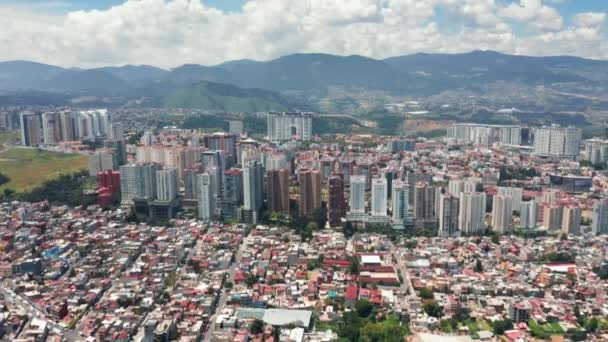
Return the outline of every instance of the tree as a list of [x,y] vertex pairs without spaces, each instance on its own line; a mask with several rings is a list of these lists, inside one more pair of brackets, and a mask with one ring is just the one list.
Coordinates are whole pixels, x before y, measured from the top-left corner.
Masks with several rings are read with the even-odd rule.
[[427,315],[434,317],[439,318],[443,316],[443,309],[437,302],[433,300],[425,304],[423,308]]
[[247,277],[246,276],[245,282],[248,288],[254,287],[252,286],[257,282],[257,278],[255,275],[250,273]]
[[480,259],[476,259],[475,270],[474,268],[475,272],[479,273],[483,272],[483,268],[482,263]]
[[225,288],[228,289],[232,289],[233,287],[233,283],[229,281],[228,280],[225,284]]
[[262,334],[264,330],[264,324],[262,320],[256,319],[255,319],[250,326],[249,329],[251,334],[257,335]]
[[359,274],[359,259],[356,257],[350,257],[349,273],[357,275]]
[[505,331],[513,329],[513,324],[511,320],[507,318],[503,320],[499,320],[492,322],[492,327],[496,335],[502,335],[506,332]]
[[433,291],[430,289],[425,287],[420,290],[420,297],[423,299],[433,299],[434,297]]
[[353,224],[349,221],[348,221],[344,224],[343,229],[343,233],[344,235],[347,239],[353,236],[355,231]]
[[275,326],[273,329],[273,335],[274,341],[280,341],[281,332],[281,328],[279,326]]
[[586,331],[590,332],[594,333],[593,332],[597,331],[597,330],[599,326],[599,320],[596,318],[594,317],[590,319],[585,320],[584,327]]
[[497,234],[493,234],[491,238],[492,243],[495,244],[499,244],[499,238]]
[[359,316],[359,317],[364,318],[369,316],[373,310],[373,306],[369,301],[365,300],[358,300],[355,305],[355,307],[356,311]]

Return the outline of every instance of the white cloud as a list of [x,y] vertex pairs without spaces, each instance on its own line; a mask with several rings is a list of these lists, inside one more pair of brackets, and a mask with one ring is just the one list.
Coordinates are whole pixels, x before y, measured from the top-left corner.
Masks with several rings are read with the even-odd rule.
[[[605,34],[601,30],[601,24],[605,19],[605,13],[582,13],[573,18],[574,26],[563,28],[563,19],[556,10],[543,4],[538,0],[525,0],[506,6],[491,0],[249,0],[240,12],[228,13],[206,6],[198,0],[130,0],[106,10],[72,12],[65,15],[52,15],[19,8],[0,7],[3,14],[0,18],[0,60],[27,59],[67,66],[92,66],[126,64],[148,64],[171,67],[187,63],[215,64],[227,60],[246,58],[264,60],[295,52],[323,52],[347,55],[359,54],[378,58],[422,51],[461,52],[477,49],[494,49],[498,51],[537,54],[573,54],[598,58],[608,58]],[[466,25],[446,33],[441,30],[442,25],[435,16],[438,7],[460,17]],[[510,25],[513,21],[527,25],[534,30],[530,36],[521,37],[514,34]]]
[[562,28],[563,24],[563,19],[557,10],[551,7],[542,4],[542,0],[520,0],[520,4],[512,3],[500,10],[500,16],[520,22],[528,24],[528,27],[534,30],[558,30]]

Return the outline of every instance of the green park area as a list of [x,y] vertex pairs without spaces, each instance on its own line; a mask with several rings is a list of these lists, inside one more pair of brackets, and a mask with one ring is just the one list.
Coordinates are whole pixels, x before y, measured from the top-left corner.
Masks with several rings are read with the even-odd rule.
[[60,176],[75,173],[87,168],[87,157],[82,155],[47,151],[39,149],[31,148],[8,147],[0,149],[0,172],[3,176],[4,182],[0,181],[0,191],[10,189],[18,193],[28,192],[48,181],[56,179]]

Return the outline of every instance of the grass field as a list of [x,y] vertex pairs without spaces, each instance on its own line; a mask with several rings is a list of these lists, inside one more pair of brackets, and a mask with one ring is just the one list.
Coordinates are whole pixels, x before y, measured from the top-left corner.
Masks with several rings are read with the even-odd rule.
[[0,153],[0,172],[8,176],[11,180],[0,187],[0,191],[9,188],[17,192],[24,192],[29,191],[47,181],[55,178],[62,174],[70,174],[87,168],[88,164],[88,160],[86,156],[75,154],[69,154],[36,149],[16,148],[14,147]]

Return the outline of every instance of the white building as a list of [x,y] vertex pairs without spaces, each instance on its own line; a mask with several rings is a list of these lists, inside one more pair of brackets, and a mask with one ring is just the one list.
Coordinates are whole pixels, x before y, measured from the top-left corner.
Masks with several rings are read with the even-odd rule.
[[538,208],[535,200],[530,200],[532,201],[522,202],[520,206],[520,227],[526,229],[535,228],[537,225],[537,212]]
[[120,170],[121,174],[120,180],[121,182],[121,197],[123,203],[129,203],[134,199],[139,199],[154,200],[156,196],[156,171],[160,169],[159,164],[131,164],[121,166]]
[[452,138],[460,142],[477,144],[482,145],[491,145],[495,143],[499,143],[505,145],[521,145],[521,126],[513,125],[490,125],[470,123],[454,123],[448,130],[448,137]]
[[299,140],[308,141],[312,139],[312,115],[309,113],[267,113],[267,129],[268,139],[271,141]]
[[462,232],[466,234],[475,234],[482,233],[486,228],[485,220],[486,204],[486,194],[483,192],[470,192],[461,194],[460,198],[459,221],[459,227]]
[[156,198],[158,201],[169,202],[177,198],[179,191],[179,182],[177,169],[173,168],[169,168],[165,169],[156,171],[156,186],[157,194]]
[[582,133],[580,129],[572,127],[546,126],[534,130],[534,154],[541,156],[575,159],[579,155]]
[[408,184],[400,180],[394,180],[392,184],[392,218],[394,224],[403,224],[404,220],[408,217],[409,213],[409,188]]
[[601,164],[605,164],[608,160],[608,140],[592,139],[584,140],[583,143],[584,148],[583,159],[588,161],[595,165]]
[[371,215],[376,217],[387,216],[387,211],[388,191],[387,180],[384,178],[372,178],[372,184],[371,211]]
[[198,205],[198,218],[204,220],[211,220],[215,215],[216,211],[215,200],[213,192],[213,176],[206,172],[198,175],[198,189],[197,193]]
[[592,227],[592,231],[597,234],[608,234],[608,198],[603,198],[596,202],[593,211]]
[[510,233],[512,229],[512,198],[509,196],[495,195],[493,199],[492,224],[493,230],[501,234]]
[[116,165],[115,164],[114,151],[110,149],[100,149],[89,155],[88,166],[90,176],[96,176],[99,172],[109,170],[115,170]]
[[523,190],[522,188],[512,187],[498,187],[497,195],[506,196],[511,197],[512,201],[512,208],[514,211],[519,209],[521,206],[523,195]]

